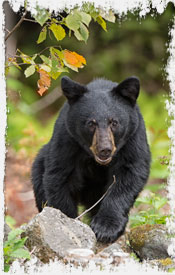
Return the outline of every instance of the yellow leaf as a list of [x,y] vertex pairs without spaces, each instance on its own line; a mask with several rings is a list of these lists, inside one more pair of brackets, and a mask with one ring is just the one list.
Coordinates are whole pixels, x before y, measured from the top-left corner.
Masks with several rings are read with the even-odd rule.
[[63,39],[66,35],[64,28],[60,25],[55,24],[57,23],[52,23],[49,28],[53,33],[55,37],[58,41]]
[[105,20],[99,15],[96,20],[97,20],[98,24],[100,24],[102,28],[106,31],[107,31],[106,24]]

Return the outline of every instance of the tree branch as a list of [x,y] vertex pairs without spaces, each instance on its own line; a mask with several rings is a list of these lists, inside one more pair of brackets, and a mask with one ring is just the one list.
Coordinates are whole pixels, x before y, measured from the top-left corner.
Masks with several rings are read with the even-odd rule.
[[115,174],[114,176],[113,174],[113,179],[114,179],[112,184],[109,186],[107,190],[99,200],[93,205],[89,208],[85,210],[85,211],[75,218],[75,219],[79,219],[88,212],[96,206],[106,195],[111,188],[116,182]]
[[24,20],[25,17],[27,13],[27,9],[24,14],[18,22],[14,27],[7,35],[5,38],[5,42],[12,34],[21,24]]

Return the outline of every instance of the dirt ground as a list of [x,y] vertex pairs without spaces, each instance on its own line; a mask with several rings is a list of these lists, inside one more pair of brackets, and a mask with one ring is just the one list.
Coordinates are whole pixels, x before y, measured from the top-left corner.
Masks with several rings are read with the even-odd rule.
[[[4,189],[5,195],[5,203],[6,209],[5,214],[13,217],[16,221],[16,226],[20,226],[22,224],[27,222],[34,216],[38,213],[38,211],[35,205],[34,194],[33,195],[32,185],[30,177],[30,173],[33,160],[33,158],[28,156],[25,152],[21,151],[17,153],[10,148],[9,147],[6,157],[6,168]],[[162,209],[164,214],[168,214],[169,210],[169,206],[167,203]],[[167,191],[164,189],[158,192],[163,196],[167,196]],[[148,184],[162,183],[162,181],[160,180],[149,181]],[[139,210],[134,207],[131,212],[134,213]],[[147,190],[142,191],[147,193]],[[140,210],[144,209],[139,209]]]
[[20,225],[29,221],[34,215],[38,213],[35,203],[31,180],[30,179],[30,175],[31,167],[33,159],[25,156],[27,155],[21,151],[19,155],[14,151],[9,148],[6,157],[6,163],[5,182],[4,186],[5,196],[6,215],[12,216],[16,221],[16,226],[20,226]]

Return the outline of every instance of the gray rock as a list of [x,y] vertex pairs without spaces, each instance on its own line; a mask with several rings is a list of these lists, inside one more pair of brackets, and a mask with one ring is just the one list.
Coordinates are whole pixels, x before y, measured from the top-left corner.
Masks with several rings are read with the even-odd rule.
[[138,226],[132,229],[128,236],[131,248],[132,248],[142,260],[145,259],[153,260],[154,259],[164,259],[169,257],[168,252],[168,247],[170,243],[170,239],[168,236],[168,234],[166,226],[156,224],[158,225],[146,225]]
[[100,264],[106,266],[110,266],[108,265],[115,266],[115,267],[120,265],[121,263],[124,264],[127,262],[130,257],[129,253],[125,253],[121,247],[118,243],[114,243],[106,247],[97,254],[96,253],[96,257],[93,260],[97,263],[95,264]]
[[84,258],[88,258],[93,256],[94,254],[94,253],[91,249],[79,248],[74,248],[76,249],[71,249],[67,250],[67,255],[70,257]]
[[49,207],[45,207],[42,212],[36,215],[25,227],[25,231],[21,236],[28,236],[25,246],[26,245],[30,251],[35,247],[34,254],[36,256],[43,262],[46,263],[56,258],[63,259],[68,257],[71,249],[78,249],[76,248],[95,250],[96,238],[94,233],[89,226],[77,220],[69,218],[59,210],[54,208]]
[[98,254],[99,256],[103,257],[107,256],[105,257],[129,257],[129,254],[124,252],[120,246],[119,244],[115,243],[112,244],[105,248],[99,253]]

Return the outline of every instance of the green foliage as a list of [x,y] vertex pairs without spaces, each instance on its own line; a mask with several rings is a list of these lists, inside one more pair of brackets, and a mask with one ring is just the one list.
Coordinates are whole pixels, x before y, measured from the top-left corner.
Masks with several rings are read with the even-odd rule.
[[43,8],[43,9],[38,6],[36,8],[36,14],[34,15],[33,16],[38,23],[42,26],[45,25],[43,24],[47,22],[46,21],[50,18],[50,14],[47,10]]
[[66,17],[65,21],[66,25],[69,29],[73,31],[75,36],[78,40],[87,42],[87,40],[89,36],[89,32],[87,28],[88,27],[91,20],[91,15],[82,11],[77,10],[79,9],[75,9]]
[[22,229],[18,228],[15,229],[13,229],[9,232],[7,241],[4,244],[4,249],[3,247],[4,255],[4,271],[7,272],[9,271],[11,263],[17,258],[30,259],[30,252],[29,254],[28,250],[24,249],[24,245],[28,237],[20,238],[21,233],[24,232]]
[[[22,52],[18,48],[16,56],[12,58],[9,58],[5,68],[7,68],[6,73],[8,73],[8,68],[11,66],[15,66],[19,69],[21,69],[21,65],[30,65],[25,69],[24,73],[27,79],[36,72],[40,73],[40,78],[38,82],[38,93],[41,95],[48,90],[51,84],[51,79],[55,80],[59,77],[62,72],[68,72],[68,68],[78,72],[78,68],[83,68],[86,63],[85,58],[77,53],[62,49],[60,45],[58,45],[53,48],[59,48],[60,54],[54,56],[54,60],[51,54],[52,45],[44,49],[39,53],[35,53],[30,56]],[[47,33],[52,34],[57,42],[62,40],[66,37],[66,33],[65,26],[69,31],[69,36],[70,38],[72,31],[77,40],[87,42],[89,35],[88,28],[92,18],[100,24],[102,28],[106,31],[106,23],[101,14],[102,12],[100,9],[96,10],[93,5],[84,5],[85,8],[81,10],[77,8],[72,9],[64,18],[60,13],[59,16],[59,20],[53,18],[52,14],[45,9],[41,8],[38,5],[36,8],[36,12],[33,16],[37,23],[38,23],[43,27],[40,32],[39,36],[36,42],[38,44],[43,43],[47,37]],[[106,16],[106,20],[113,21],[115,17],[111,10],[109,16]],[[46,52],[47,56],[42,53]],[[65,53],[69,52],[69,54]]]
[[168,117],[168,113],[165,107],[165,102],[166,98],[163,93],[160,93],[155,96],[144,93],[146,92],[141,91],[138,101],[141,111],[143,115],[146,126],[147,134],[151,152],[152,156],[151,170],[150,177],[153,178],[166,178],[169,173],[168,169],[169,151],[170,145],[170,141],[168,137],[167,132],[169,124]]
[[129,219],[130,221],[130,226],[133,227],[144,224],[165,224],[166,222],[167,215],[162,215],[159,210],[167,203],[167,199],[163,197],[157,195],[153,193],[151,193],[150,197],[144,197],[140,198],[140,197],[136,199],[135,205],[137,206],[142,203],[148,206],[148,209],[145,211],[141,211],[134,215],[130,215]]
[[15,149],[19,151],[21,149],[27,153],[27,152],[32,155],[35,155],[37,151],[43,144],[48,142],[48,141],[51,136],[55,119],[55,117],[54,117],[50,120],[49,124],[46,124],[43,128],[43,125],[39,123],[34,116],[22,112],[14,107],[13,104],[8,103],[9,114],[8,117],[7,139],[7,145],[9,142],[11,146]]
[[8,215],[6,215],[5,220],[6,224],[12,229],[14,229],[14,227],[16,223],[15,219],[12,217]]

